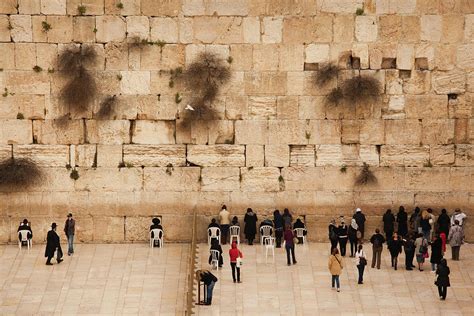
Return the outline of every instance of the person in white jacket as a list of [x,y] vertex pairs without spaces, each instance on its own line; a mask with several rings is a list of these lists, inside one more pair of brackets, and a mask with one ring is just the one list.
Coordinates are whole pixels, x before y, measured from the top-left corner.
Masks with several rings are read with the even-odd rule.
[[356,265],[358,269],[359,275],[358,280],[358,284],[363,284],[363,277],[365,266],[367,265],[367,261],[365,252],[364,252],[362,244],[359,244],[358,247],[357,251],[355,255],[356,261]]

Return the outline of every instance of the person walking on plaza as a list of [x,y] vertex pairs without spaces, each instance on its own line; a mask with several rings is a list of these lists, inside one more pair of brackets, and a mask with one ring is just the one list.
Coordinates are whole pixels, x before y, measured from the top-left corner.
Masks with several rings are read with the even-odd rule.
[[413,270],[414,267],[413,262],[414,257],[415,253],[415,246],[413,237],[412,233],[410,233],[403,239],[403,243],[405,255],[405,264],[406,270]]
[[357,236],[358,226],[354,218],[351,219],[351,224],[348,229],[348,237],[350,244],[351,257],[354,257],[357,250],[357,243],[358,239]]
[[363,284],[363,276],[365,267],[367,264],[367,258],[365,253],[363,250],[363,246],[361,245],[359,245],[355,255],[356,261],[356,265],[358,269],[358,284]]
[[374,268],[376,264],[377,265],[377,269],[380,269],[381,261],[381,256],[383,248],[383,244],[385,243],[385,239],[381,233],[380,235],[380,231],[378,228],[375,230],[375,234],[371,237],[370,241],[372,244],[373,253],[371,267]]
[[290,255],[290,251],[291,253],[292,263],[296,265],[297,262],[295,258],[295,252],[294,239],[296,236],[292,230],[290,225],[285,226],[284,236],[285,244],[285,248],[287,256],[287,265],[290,266],[291,264]]
[[438,288],[438,292],[439,294],[440,300],[445,300],[447,295],[447,289],[450,285],[450,281],[449,277],[450,271],[449,266],[448,268],[446,259],[442,259],[439,264],[436,271],[437,278],[436,279],[435,284]]
[[248,208],[244,218],[245,225],[244,232],[249,245],[253,245],[253,241],[254,241],[257,230],[256,225],[258,219],[256,213],[254,213],[252,209]]
[[338,241],[339,242],[340,254],[344,257],[346,253],[346,247],[348,239],[348,229],[347,224],[346,226],[343,218],[341,218],[341,222],[337,229]]
[[415,240],[415,250],[416,260],[418,264],[419,271],[423,271],[423,265],[425,260],[428,256],[428,242],[424,237],[423,233],[418,233],[417,237]]
[[332,283],[332,289],[337,288],[337,292],[340,292],[340,282],[339,277],[342,271],[343,267],[343,263],[342,258],[339,254],[339,252],[337,248],[333,248],[333,249],[329,258],[328,263],[328,268],[331,274],[332,278],[331,285]]
[[391,257],[391,266],[395,269],[393,270],[397,270],[398,259],[398,255],[402,252],[402,242],[399,237],[397,233],[393,233],[393,236],[387,241],[388,247]]
[[75,232],[75,220],[73,219],[72,212],[67,215],[66,223],[65,221],[64,231],[67,238],[68,244],[68,255],[70,256],[74,254],[74,245],[73,247]]
[[451,219],[447,214],[447,210],[442,208],[441,213],[437,220],[438,230],[440,234],[445,232],[445,236],[448,236],[449,231],[451,224]]
[[448,241],[451,247],[452,253],[452,260],[457,261],[459,261],[460,248],[461,246],[464,242],[464,233],[462,228],[460,225],[458,220],[455,220],[453,225],[450,229],[448,237]]
[[396,218],[396,222],[398,223],[398,227],[397,231],[398,235],[402,237],[403,239],[408,233],[408,215],[405,210],[403,206],[400,206]]
[[442,246],[442,241],[439,236],[438,234],[435,234],[432,241],[430,242],[431,246],[431,254],[430,261],[432,269],[432,272],[435,272],[436,270],[437,265],[440,264],[441,261],[443,257]]
[[241,258],[243,258],[242,252],[237,248],[237,246],[236,242],[232,242],[231,249],[229,250],[230,264],[231,265],[233,282],[236,283],[236,282],[241,283],[240,274],[240,263]]
[[207,287],[207,291],[206,300],[204,304],[206,305],[210,305],[212,304],[213,290],[215,285],[218,280],[219,279],[208,270],[200,270],[199,273],[200,277],[200,281],[202,281],[205,285]]
[[386,238],[387,241],[391,239],[394,231],[395,216],[392,214],[391,209],[388,209],[383,216],[383,225]]
[[328,235],[331,245],[330,253],[331,252],[332,254],[332,250],[335,248],[337,248],[338,240],[337,230],[336,223],[335,219],[332,219],[328,227]]
[[48,230],[47,236],[47,240],[45,252],[45,257],[47,258],[46,265],[52,265],[51,260],[54,256],[55,252],[57,252],[56,255],[56,259],[58,264],[62,262],[63,253],[60,244],[60,238],[56,231],[57,226],[56,223],[52,223],[50,232]]
[[366,220],[365,216],[360,208],[357,208],[353,216],[354,220],[355,219],[358,226],[359,230],[361,234],[361,239],[365,238],[364,237],[365,225]]
[[284,227],[283,222],[283,218],[279,210],[275,210],[273,214],[274,217],[275,233],[276,244],[276,248],[281,248],[281,243],[283,235]]
[[219,214],[219,220],[221,232],[221,240],[224,245],[227,243],[227,238],[229,234],[230,220],[230,214],[226,207],[226,205],[223,205]]

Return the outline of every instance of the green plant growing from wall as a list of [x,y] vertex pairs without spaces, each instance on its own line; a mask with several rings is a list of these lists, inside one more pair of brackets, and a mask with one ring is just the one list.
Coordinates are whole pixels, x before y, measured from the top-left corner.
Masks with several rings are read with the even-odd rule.
[[347,165],[343,164],[340,169],[341,174],[342,173],[346,173],[347,171]]
[[356,11],[356,15],[359,16],[364,15],[364,9],[362,8],[357,8]]
[[21,120],[25,119],[24,114],[22,113],[18,113],[17,115],[17,119]]
[[51,30],[52,28],[51,24],[47,23],[49,22],[44,21],[43,20],[41,24],[42,26],[42,30],[43,32],[47,32]]
[[44,175],[43,171],[39,168],[35,162],[29,159],[25,158],[10,158],[0,162],[0,189],[5,189],[9,190],[14,189],[24,189],[28,188],[32,186],[41,184],[44,179]]
[[11,31],[12,30],[14,29],[10,21],[8,23],[7,29]]
[[182,98],[179,92],[178,91],[175,95],[175,103],[177,104],[181,103],[182,99]]
[[101,102],[99,110],[94,116],[98,119],[104,119],[109,118],[115,113],[115,109],[117,105],[118,99],[115,95],[111,96],[108,96]]
[[74,168],[71,172],[70,174],[70,178],[74,180],[74,181],[78,180],[80,176],[78,171]]
[[174,170],[174,168],[172,164],[170,162],[168,165],[167,163],[166,169],[165,171],[167,175],[171,176]]
[[282,175],[280,175],[278,179],[279,183],[279,189],[280,191],[284,191],[285,189],[285,181]]
[[41,73],[43,69],[39,66],[37,65],[33,67],[34,72],[39,73],[40,71]]
[[373,184],[377,183],[377,179],[371,170],[368,164],[364,162],[359,174],[357,176],[355,180],[355,185],[360,186]]
[[124,9],[124,6],[122,2],[118,2],[116,5],[117,8],[120,9]]
[[86,6],[82,5],[79,5],[77,9],[78,12],[81,16],[85,14],[87,9]]

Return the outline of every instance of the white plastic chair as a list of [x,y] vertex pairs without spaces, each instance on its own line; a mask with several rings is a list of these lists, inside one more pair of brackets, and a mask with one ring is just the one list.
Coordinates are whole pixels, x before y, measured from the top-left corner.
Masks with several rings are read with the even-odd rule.
[[294,232],[297,238],[302,238],[303,240],[303,244],[306,244],[307,243],[306,236],[304,234],[305,229],[303,228],[296,228],[295,227]]
[[216,227],[211,227],[209,228],[208,229],[208,243],[209,247],[211,244],[211,240],[214,238],[218,239],[219,244],[221,244],[220,235],[221,237],[220,228]]
[[260,241],[261,245],[264,245],[264,240],[269,237],[271,237],[273,228],[272,227],[268,225],[263,225],[265,226],[260,227]]
[[230,232],[230,241],[232,245],[232,241],[233,243],[234,238],[236,238],[237,245],[240,245],[240,227],[235,225],[234,226],[230,226],[229,230]]
[[29,239],[28,236],[29,230],[21,230],[18,232],[19,238],[20,236],[19,246],[20,250],[21,250],[23,242],[26,242],[28,250],[32,247],[32,239]]
[[[159,242],[159,248],[162,248],[164,245],[163,235],[164,235],[162,230],[157,228],[150,230],[150,247],[153,248],[154,246],[155,240],[158,240]],[[153,234],[153,238],[152,236]]]
[[218,250],[211,249],[210,251],[211,253],[211,265],[214,269],[214,266],[218,271],[219,267],[219,257],[220,255]]
[[271,251],[272,257],[272,262],[274,262],[274,260],[275,252],[274,254],[275,248],[275,238],[273,237],[266,237],[265,240],[265,260],[267,264],[268,252]]

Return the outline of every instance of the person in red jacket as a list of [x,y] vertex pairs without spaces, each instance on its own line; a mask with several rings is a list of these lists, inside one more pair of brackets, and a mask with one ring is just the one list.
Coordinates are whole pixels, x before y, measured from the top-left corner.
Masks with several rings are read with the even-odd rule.
[[[230,262],[232,270],[233,283],[237,283],[235,282],[241,283],[240,276],[240,264],[238,264],[238,258],[243,258],[242,252],[237,248],[237,246],[236,242],[233,242],[230,251],[229,249]],[[236,269],[237,271],[237,279],[236,276]]]

